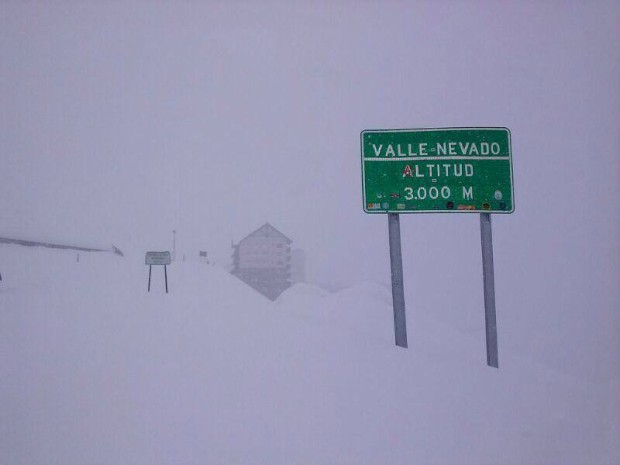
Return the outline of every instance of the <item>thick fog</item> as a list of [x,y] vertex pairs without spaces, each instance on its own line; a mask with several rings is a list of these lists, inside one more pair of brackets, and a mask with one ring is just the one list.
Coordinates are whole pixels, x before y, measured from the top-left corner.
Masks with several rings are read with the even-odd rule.
[[[172,249],[172,229],[177,231],[177,253],[193,257],[205,249],[214,262],[226,268],[230,265],[231,244],[268,221],[307,253],[309,281],[332,288],[369,283],[390,284],[386,216],[363,213],[360,160],[360,132],[365,129],[464,126],[506,126],[512,131],[515,213],[493,216],[496,293],[500,350],[586,379],[607,380],[620,377],[620,247],[620,53],[620,8],[618,2],[466,2],[448,1],[358,2],[2,2],[0,9],[0,236],[143,251]],[[405,287],[410,339],[416,339],[416,318],[427,312],[460,331],[478,331],[484,326],[478,214],[401,215]]]

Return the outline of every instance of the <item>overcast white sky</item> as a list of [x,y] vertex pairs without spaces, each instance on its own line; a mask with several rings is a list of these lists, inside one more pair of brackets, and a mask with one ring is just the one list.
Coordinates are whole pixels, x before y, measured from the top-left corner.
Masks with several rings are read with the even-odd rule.
[[[223,265],[230,254],[230,244],[268,220],[308,253],[314,279],[349,284],[370,281],[389,284],[386,217],[362,213],[359,133],[364,129],[463,126],[507,126],[512,132],[516,212],[493,218],[500,349],[521,353],[576,374],[601,378],[620,375],[620,246],[620,3],[587,1],[222,2],[37,2],[3,1],[0,5],[0,235],[143,250],[170,248],[172,228],[177,230],[180,250],[192,255],[202,248]],[[401,219],[408,313],[413,320],[410,337],[415,337],[415,313],[430,312],[461,329],[480,328],[483,318],[478,215],[408,215]]]

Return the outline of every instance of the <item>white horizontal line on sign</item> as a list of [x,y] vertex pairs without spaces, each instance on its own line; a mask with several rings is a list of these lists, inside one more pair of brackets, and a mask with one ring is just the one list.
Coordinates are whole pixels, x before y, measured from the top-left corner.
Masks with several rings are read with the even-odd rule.
[[507,161],[510,160],[509,156],[492,156],[488,157],[480,156],[446,156],[440,155],[442,156],[402,157],[392,157],[388,158],[374,157],[368,157],[364,158],[364,161],[422,161],[431,160],[435,161],[450,160],[505,160]]

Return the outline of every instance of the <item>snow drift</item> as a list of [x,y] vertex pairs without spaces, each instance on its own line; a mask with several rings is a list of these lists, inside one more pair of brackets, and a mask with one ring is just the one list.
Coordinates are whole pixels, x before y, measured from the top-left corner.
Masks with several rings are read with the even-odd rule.
[[371,282],[332,294],[308,285],[296,285],[273,303],[222,270],[205,264],[176,262],[169,268],[170,294],[163,292],[163,270],[153,268],[152,292],[146,293],[147,269],[143,264],[143,251],[129,251],[122,260],[112,255],[90,254],[77,261],[73,252],[46,249],[27,249],[7,245],[0,247],[0,364],[2,411],[0,446],[2,464],[155,464],[413,464],[539,464],[618,464],[618,385],[589,383],[500,352],[500,371],[486,367],[481,334],[463,334],[432,320],[430,312],[409,311],[410,348],[405,350],[394,347],[389,290]]

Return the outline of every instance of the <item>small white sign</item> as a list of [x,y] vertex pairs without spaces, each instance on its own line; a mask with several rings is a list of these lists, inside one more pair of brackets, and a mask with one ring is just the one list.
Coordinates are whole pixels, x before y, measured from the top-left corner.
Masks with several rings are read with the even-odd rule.
[[170,265],[171,261],[171,256],[169,251],[161,252],[150,251],[146,253],[145,262],[146,265]]

